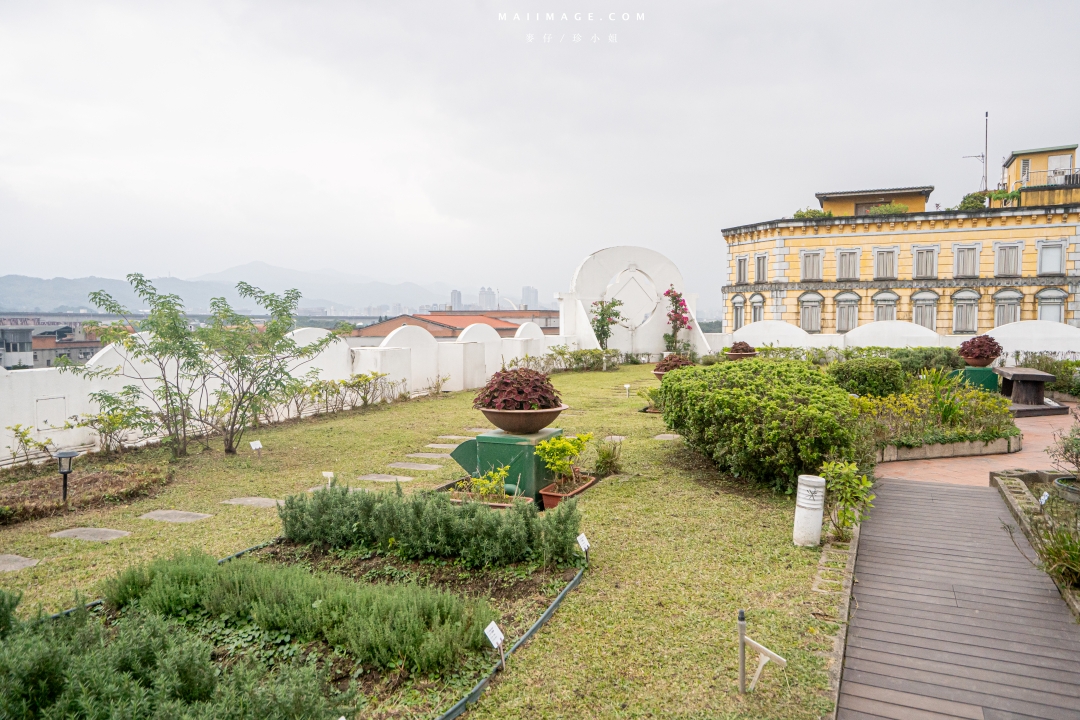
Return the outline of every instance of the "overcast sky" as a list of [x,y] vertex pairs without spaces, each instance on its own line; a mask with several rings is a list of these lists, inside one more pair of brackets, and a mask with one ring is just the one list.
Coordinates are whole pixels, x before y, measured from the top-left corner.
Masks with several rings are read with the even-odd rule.
[[629,0],[501,2],[209,2],[0,2],[0,274],[119,277],[128,272],[192,277],[256,259],[301,270],[331,269],[393,280],[446,281],[472,293],[481,283],[517,292],[524,283],[539,286],[545,299],[566,286],[583,256],[613,244],[654,247],[676,261],[705,310],[719,304],[724,254],[721,228],[785,216],[814,202],[815,191],[933,184],[931,201],[949,207],[980,184],[981,164],[961,157],[983,151],[983,111],[990,111],[990,176],[993,184],[1008,150],[1078,142],[1080,130],[1074,51],[1080,13],[1078,2],[722,3]]

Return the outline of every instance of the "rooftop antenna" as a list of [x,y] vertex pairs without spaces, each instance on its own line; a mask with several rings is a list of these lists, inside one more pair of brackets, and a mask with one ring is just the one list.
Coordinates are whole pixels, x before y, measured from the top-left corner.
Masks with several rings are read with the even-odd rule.
[[975,158],[980,160],[983,165],[983,174],[980,189],[981,193],[988,190],[987,166],[988,148],[988,111],[986,111],[984,117],[985,126],[984,129],[984,152],[978,155],[964,156],[962,158]]

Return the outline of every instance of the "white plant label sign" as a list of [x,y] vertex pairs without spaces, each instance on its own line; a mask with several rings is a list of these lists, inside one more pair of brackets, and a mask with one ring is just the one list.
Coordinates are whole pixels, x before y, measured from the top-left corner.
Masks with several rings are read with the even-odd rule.
[[335,473],[330,471],[326,471],[322,472],[323,477],[329,481],[333,480],[335,476]]
[[579,546],[583,552],[588,552],[591,546],[585,534],[581,533],[577,538],[577,542]]
[[500,648],[504,640],[504,634],[494,620],[485,628],[485,633],[494,648]]
[[1045,491],[1044,492],[1039,499],[1040,505],[1045,505],[1049,498],[1049,493]]
[[250,442],[250,446],[252,450],[261,450],[263,447],[261,441],[257,440]]

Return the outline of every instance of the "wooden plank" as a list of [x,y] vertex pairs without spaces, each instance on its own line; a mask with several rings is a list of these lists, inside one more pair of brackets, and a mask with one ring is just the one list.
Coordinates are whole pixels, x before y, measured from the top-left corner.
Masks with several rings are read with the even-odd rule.
[[[892,632],[898,634],[902,633],[917,637],[933,638],[957,644],[970,646],[973,652],[978,648],[995,648],[1065,659],[1076,658],[1076,643],[1067,639],[1041,638],[1036,642],[1028,635],[987,627],[980,629],[957,626],[951,626],[947,623],[927,623],[916,625],[906,625],[874,618],[873,628]],[[852,633],[862,629],[861,621],[852,622]]]
[[1028,633],[1037,641],[1038,637],[1054,638],[1063,637],[1080,643],[1080,626],[1067,626],[1062,628],[1058,619],[1022,618],[1016,615],[976,611],[966,608],[951,608],[940,605],[928,607],[918,603],[882,597],[864,589],[860,593],[860,624],[872,616],[891,619],[895,624],[923,626],[926,621],[943,621],[962,626],[985,627],[987,623],[1005,630]]
[[932,720],[940,718],[963,718],[969,720],[984,720],[984,715],[980,706],[965,703],[961,703],[857,683],[851,683],[846,687],[848,697],[870,701],[860,706],[849,701],[845,707],[867,712],[875,712],[880,716],[894,718],[898,720],[925,718]]

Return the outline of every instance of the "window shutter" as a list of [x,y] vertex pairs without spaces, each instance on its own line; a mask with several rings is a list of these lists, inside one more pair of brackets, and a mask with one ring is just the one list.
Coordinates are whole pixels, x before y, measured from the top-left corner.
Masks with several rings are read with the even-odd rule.
[[920,249],[916,251],[916,278],[932,278],[936,277],[934,258],[935,251],[931,249]]
[[839,257],[838,280],[858,280],[858,255],[856,252],[844,251],[839,253]]
[[1019,261],[1020,253],[1020,248],[1016,246],[1003,246],[998,248],[998,275],[1009,276],[1019,275],[1020,265]]
[[755,283],[767,282],[767,256],[759,256],[755,258]]
[[1063,270],[1062,255],[1062,247],[1059,245],[1048,245],[1042,247],[1039,256],[1039,274],[1061,274]]
[[954,310],[954,333],[958,333],[975,332],[977,328],[977,303],[966,301],[956,302]]
[[737,330],[744,326],[743,319],[744,307],[741,305],[736,305],[733,310],[733,322],[734,330]]
[[876,254],[875,273],[875,279],[891,279],[895,278],[895,253],[892,251],[880,251]]
[[1053,322],[1064,322],[1063,311],[1063,305],[1059,302],[1044,302],[1040,301],[1038,308],[1038,319]]
[[807,332],[820,332],[820,325],[821,307],[819,303],[804,303],[801,308],[801,328]]
[[837,332],[847,332],[858,326],[858,305],[852,301],[839,304],[837,314]]
[[747,270],[748,261],[746,257],[737,259],[736,282],[739,284],[743,284],[747,283],[748,272]]
[[802,254],[803,281],[819,281],[822,279],[821,268],[821,256],[819,252]]
[[961,248],[957,250],[956,277],[978,277],[978,265],[977,267],[978,254],[976,248]]
[[914,310],[914,323],[935,331],[937,330],[937,308],[936,303],[926,302],[920,302],[915,305]]

